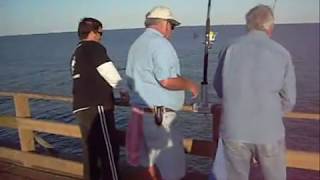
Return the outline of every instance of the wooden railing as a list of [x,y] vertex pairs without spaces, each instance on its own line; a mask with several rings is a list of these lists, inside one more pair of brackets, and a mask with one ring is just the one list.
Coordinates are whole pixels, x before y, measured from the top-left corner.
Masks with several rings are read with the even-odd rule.
[[[5,147],[0,147],[0,158],[11,160],[19,162],[28,167],[38,167],[77,176],[82,176],[82,163],[48,156],[34,153],[35,147],[35,132],[41,132],[78,138],[81,138],[80,130],[78,125],[74,125],[38,119],[33,119],[31,116],[31,110],[29,104],[29,99],[38,99],[60,101],[71,103],[72,101],[71,97],[59,96],[54,96],[42,94],[24,93],[0,92],[0,96],[12,97],[15,105],[15,117],[4,116],[0,114],[0,127],[13,128],[18,129],[18,133],[20,140],[20,150],[17,150]],[[218,132],[221,112],[221,108],[220,105],[214,105],[211,109],[213,123],[212,132],[212,141],[208,141],[191,139],[184,139],[184,144],[186,153],[205,157],[214,158],[216,153],[217,144],[219,136]],[[306,169],[319,171],[319,152],[309,152],[289,150],[287,152],[288,166],[290,167]],[[319,114],[295,113],[290,113],[285,116],[292,119],[319,120],[320,118]],[[125,131],[119,131],[119,135],[121,140],[121,145],[124,145],[125,139]],[[186,106],[182,110],[186,112],[192,112],[192,106]],[[116,101],[116,105],[121,106],[129,106],[127,105]]]

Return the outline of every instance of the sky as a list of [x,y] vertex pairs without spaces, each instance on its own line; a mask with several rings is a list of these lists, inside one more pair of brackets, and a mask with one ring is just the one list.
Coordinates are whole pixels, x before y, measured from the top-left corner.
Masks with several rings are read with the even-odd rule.
[[[104,29],[118,29],[139,28],[143,27],[144,17],[147,11],[157,5],[164,5],[170,7],[176,17],[182,24],[182,26],[193,26],[205,24],[208,0],[0,0],[0,36],[23,34],[32,34],[76,31],[78,23],[82,17],[93,17],[98,19],[103,23]],[[319,23],[319,0],[276,0],[275,7],[275,13],[276,23]],[[244,16],[249,9],[259,4],[274,5],[275,0],[212,0],[211,16],[211,24],[217,25],[226,24],[245,24]]]

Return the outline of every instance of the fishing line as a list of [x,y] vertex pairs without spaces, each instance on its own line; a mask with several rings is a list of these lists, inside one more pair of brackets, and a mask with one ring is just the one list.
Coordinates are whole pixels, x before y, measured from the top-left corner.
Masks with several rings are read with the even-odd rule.
[[277,1],[278,0],[274,0],[272,8],[273,13],[274,13]]

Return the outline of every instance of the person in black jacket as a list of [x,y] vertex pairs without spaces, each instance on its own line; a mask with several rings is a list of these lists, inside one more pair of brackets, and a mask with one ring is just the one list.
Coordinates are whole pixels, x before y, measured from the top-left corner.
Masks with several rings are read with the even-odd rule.
[[80,41],[73,54],[71,60],[71,67],[73,83],[73,111],[80,122],[80,127],[83,143],[84,173],[85,180],[115,180],[119,179],[118,163],[119,151],[119,145],[115,127],[114,112],[114,100],[113,89],[120,84],[121,78],[108,55],[106,49],[100,42],[102,38],[102,23],[94,18],[83,18],[78,25],[78,34]]

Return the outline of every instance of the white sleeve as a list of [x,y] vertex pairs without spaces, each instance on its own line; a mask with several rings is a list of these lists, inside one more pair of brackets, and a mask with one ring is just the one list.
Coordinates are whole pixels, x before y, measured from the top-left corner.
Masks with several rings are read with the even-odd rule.
[[120,75],[115,67],[111,61],[104,63],[97,67],[97,70],[102,77],[114,88],[117,86],[122,79],[120,76]]

